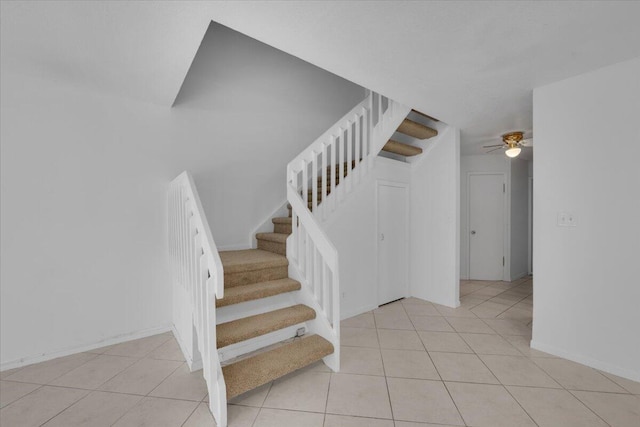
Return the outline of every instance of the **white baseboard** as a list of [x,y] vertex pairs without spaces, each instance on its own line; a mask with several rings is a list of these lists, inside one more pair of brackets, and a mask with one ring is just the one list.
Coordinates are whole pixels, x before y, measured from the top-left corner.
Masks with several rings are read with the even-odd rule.
[[640,371],[632,370],[616,366],[609,363],[598,360],[585,356],[577,354],[537,341],[531,340],[530,345],[531,348],[588,366],[614,375],[629,379],[633,381],[640,382]]
[[460,307],[461,304],[459,298],[455,299],[455,297],[450,300],[444,301],[446,300],[441,300],[428,298],[424,296],[418,295],[412,295],[412,297],[418,298],[432,303],[452,308],[456,308]]
[[368,305],[366,306],[362,306],[358,308],[353,309],[346,311],[342,311],[341,314],[341,320],[343,320],[368,312],[377,308],[379,307],[376,305]]
[[53,359],[92,350],[103,347],[121,343],[128,341],[144,338],[162,333],[171,331],[171,326],[167,325],[119,335],[90,344],[74,347],[67,348],[62,350],[31,356],[24,357],[19,359],[7,362],[0,363],[0,371],[23,367],[33,364],[47,361]]
[[522,272],[515,275],[512,275],[511,280],[512,282],[516,280],[518,280],[527,276],[529,274],[526,272]]

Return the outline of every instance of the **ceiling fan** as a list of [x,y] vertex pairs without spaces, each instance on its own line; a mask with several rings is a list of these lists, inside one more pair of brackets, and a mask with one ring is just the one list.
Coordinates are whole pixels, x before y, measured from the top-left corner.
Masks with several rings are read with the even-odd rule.
[[524,139],[524,132],[519,131],[515,132],[510,132],[503,135],[502,136],[503,143],[494,145],[484,146],[482,148],[494,148],[486,153],[490,153],[500,149],[506,149],[505,153],[508,157],[512,158],[516,157],[520,154],[522,147],[532,147],[533,143],[533,138]]

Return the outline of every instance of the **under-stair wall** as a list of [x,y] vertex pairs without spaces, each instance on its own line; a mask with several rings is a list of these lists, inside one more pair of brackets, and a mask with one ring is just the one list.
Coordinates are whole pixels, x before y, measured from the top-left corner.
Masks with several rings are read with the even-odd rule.
[[432,123],[440,134],[424,145],[424,152],[410,163],[378,156],[367,178],[349,200],[341,206],[324,225],[328,235],[340,253],[341,293],[341,318],[347,318],[378,307],[377,293],[378,263],[376,248],[377,231],[376,212],[376,189],[379,181],[385,181],[408,185],[410,210],[409,296],[414,296],[452,307],[459,305],[458,276],[454,267],[460,257],[451,251],[459,251],[458,223],[458,180],[456,176],[459,165],[459,130],[443,123]]
[[400,162],[381,157],[376,157],[371,173],[367,176],[367,180],[349,200],[343,204],[325,226],[327,234],[336,247],[340,255],[341,299],[341,315],[343,319],[359,314],[377,307],[376,285],[378,276],[376,242],[377,237],[376,208],[376,189],[378,181],[390,181],[403,184],[410,185],[411,175],[411,167],[408,163]]
[[460,174],[460,133],[457,128],[441,124],[440,134],[429,146],[422,155],[422,159],[412,165],[411,183],[410,291],[413,296],[451,307],[459,307],[459,278],[460,240],[459,236],[460,210],[459,184]]

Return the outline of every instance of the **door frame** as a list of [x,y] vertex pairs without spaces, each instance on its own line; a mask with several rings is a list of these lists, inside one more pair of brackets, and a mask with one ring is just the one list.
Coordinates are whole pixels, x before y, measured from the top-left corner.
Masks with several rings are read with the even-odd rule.
[[409,183],[404,182],[376,179],[375,186],[376,184],[374,200],[375,208],[375,230],[376,228],[375,245],[376,263],[377,267],[376,272],[376,307],[380,305],[380,265],[378,261],[379,253],[379,229],[380,225],[379,204],[379,190],[381,186],[388,186],[402,188],[405,192],[406,197],[405,216],[406,247],[407,255],[407,282],[403,293],[405,298],[409,296],[411,264],[410,241],[411,237],[410,232],[410,199],[411,195]]
[[471,189],[470,185],[471,177],[477,175],[498,175],[502,176],[503,188],[503,249],[504,263],[502,271],[502,281],[510,281],[509,275],[510,273],[510,213],[510,187],[507,173],[503,172],[494,172],[467,172],[466,183],[467,187],[466,216],[467,248],[467,276],[469,280],[473,280],[470,275],[471,259],[470,217],[471,209],[470,203],[471,195]]

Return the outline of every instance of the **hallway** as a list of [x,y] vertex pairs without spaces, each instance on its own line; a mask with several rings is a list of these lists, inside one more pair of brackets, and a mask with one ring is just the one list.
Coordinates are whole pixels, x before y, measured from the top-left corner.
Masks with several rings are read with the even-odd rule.
[[[512,283],[466,281],[461,283],[461,308],[453,309],[412,298],[393,303],[342,322],[342,370],[335,375],[321,363],[304,369],[233,400],[229,406],[229,425],[235,427],[303,426],[308,427],[413,427],[462,425],[496,427],[531,426],[568,427],[611,426],[640,426],[640,384],[530,349],[532,286],[530,277]],[[9,426],[137,426],[144,425],[186,427],[212,426],[212,421],[207,408],[206,390],[200,372],[189,373],[171,332],[2,373],[0,423]]]

